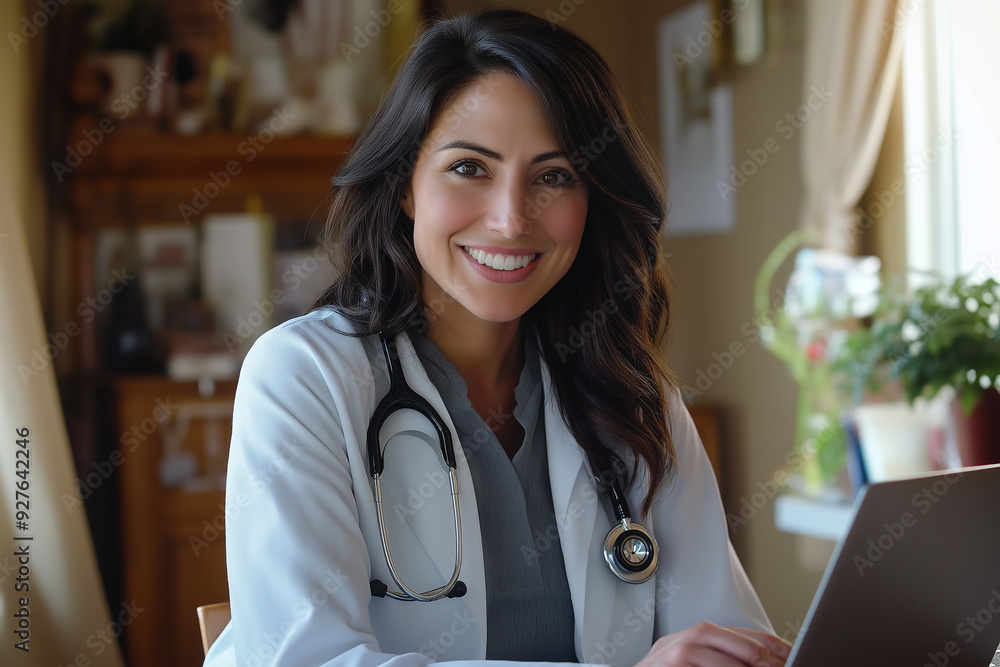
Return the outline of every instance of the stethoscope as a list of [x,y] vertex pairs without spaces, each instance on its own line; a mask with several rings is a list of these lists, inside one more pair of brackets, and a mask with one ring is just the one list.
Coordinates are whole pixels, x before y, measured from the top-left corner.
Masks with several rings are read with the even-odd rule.
[[[376,407],[368,428],[366,442],[370,473],[373,477],[375,501],[380,537],[390,575],[400,590],[393,590],[378,578],[370,582],[371,594],[376,597],[389,597],[397,600],[431,602],[447,597],[463,597],[468,589],[459,578],[462,560],[462,535],[454,450],[450,430],[435,409],[406,383],[395,346],[380,332],[379,337],[387,365],[390,387],[387,394]],[[387,537],[382,495],[381,478],[385,466],[380,437],[382,427],[393,413],[400,410],[413,410],[431,422],[437,434],[444,463],[448,470],[452,498],[456,540],[454,569],[448,583],[427,591],[417,592],[403,583],[395,566]],[[609,496],[618,522],[611,528],[604,542],[603,555],[612,573],[624,582],[637,584],[648,580],[656,570],[658,562],[658,549],[654,537],[644,526],[632,520],[627,501],[611,470],[601,469],[602,477],[610,479]],[[600,477],[594,477],[597,482],[603,481]]]

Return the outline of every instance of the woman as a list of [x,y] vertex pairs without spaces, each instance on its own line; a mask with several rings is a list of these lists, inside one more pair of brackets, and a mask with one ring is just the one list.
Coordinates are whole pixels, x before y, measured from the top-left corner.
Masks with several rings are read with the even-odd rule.
[[[339,174],[329,224],[329,246],[342,271],[311,313],[275,328],[259,339],[244,363],[237,394],[227,493],[227,549],[233,621],[211,650],[206,664],[421,665],[444,659],[708,666],[783,664],[788,647],[776,637],[729,543],[717,488],[698,436],[660,357],[669,308],[659,235],[666,211],[659,171],[626,113],[620,90],[599,54],[574,35],[526,13],[495,11],[438,23],[424,34]],[[377,406],[401,378],[441,416],[441,434],[411,409],[384,414]],[[454,450],[454,478],[446,471],[448,437]]]

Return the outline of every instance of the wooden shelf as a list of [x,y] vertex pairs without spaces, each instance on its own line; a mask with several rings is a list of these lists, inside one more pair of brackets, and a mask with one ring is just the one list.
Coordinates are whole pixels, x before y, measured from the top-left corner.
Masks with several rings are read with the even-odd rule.
[[352,144],[353,138],[304,135],[274,138],[266,143],[256,133],[185,136],[121,131],[106,135],[71,175],[70,198],[73,222],[81,230],[145,224],[197,223],[205,213],[244,211],[248,195],[260,195],[265,209],[280,221],[305,218],[325,220],[330,192],[330,181]]

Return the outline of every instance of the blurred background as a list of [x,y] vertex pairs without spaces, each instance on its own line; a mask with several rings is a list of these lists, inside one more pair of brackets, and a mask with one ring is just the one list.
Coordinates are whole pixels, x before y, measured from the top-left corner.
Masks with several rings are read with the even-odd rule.
[[[667,354],[719,475],[732,539],[778,633],[793,641],[848,517],[851,498],[865,481],[967,463],[956,442],[947,395],[910,407],[897,377],[851,401],[840,389],[845,373],[835,358],[849,333],[872,323],[894,278],[910,286],[914,270],[983,282],[1000,275],[996,210],[986,199],[995,181],[1000,100],[993,82],[1000,63],[987,41],[1000,27],[997,5],[983,0],[939,2],[768,0],[536,0],[511,4],[438,0],[13,0],[2,3],[0,142],[0,265],[3,269],[3,430],[32,428],[34,520],[50,532],[38,548],[33,657],[14,652],[17,664],[106,664],[189,666],[202,663],[195,606],[228,599],[224,555],[224,478],[235,382],[245,350],[267,328],[304,312],[332,275],[317,241],[329,207],[330,179],[424,21],[494,5],[522,7],[582,35],[604,55],[621,82],[638,125],[663,165],[672,209],[663,243],[673,277],[673,308]],[[890,430],[908,433],[919,451],[885,455],[906,460],[900,470],[878,470],[856,435],[855,403],[891,403],[904,413]],[[988,394],[999,370],[979,361],[968,381]],[[9,563],[2,563],[4,615],[17,608]],[[995,333],[998,319],[986,294],[982,322]],[[3,442],[5,477],[17,445]]]

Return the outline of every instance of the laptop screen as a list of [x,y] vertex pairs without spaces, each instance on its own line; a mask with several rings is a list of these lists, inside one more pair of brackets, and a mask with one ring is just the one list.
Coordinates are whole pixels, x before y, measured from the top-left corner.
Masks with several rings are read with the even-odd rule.
[[1000,641],[1000,465],[948,472],[869,485],[859,493],[850,530],[841,540],[820,585],[787,665],[795,667],[853,666],[986,667],[996,655]]

